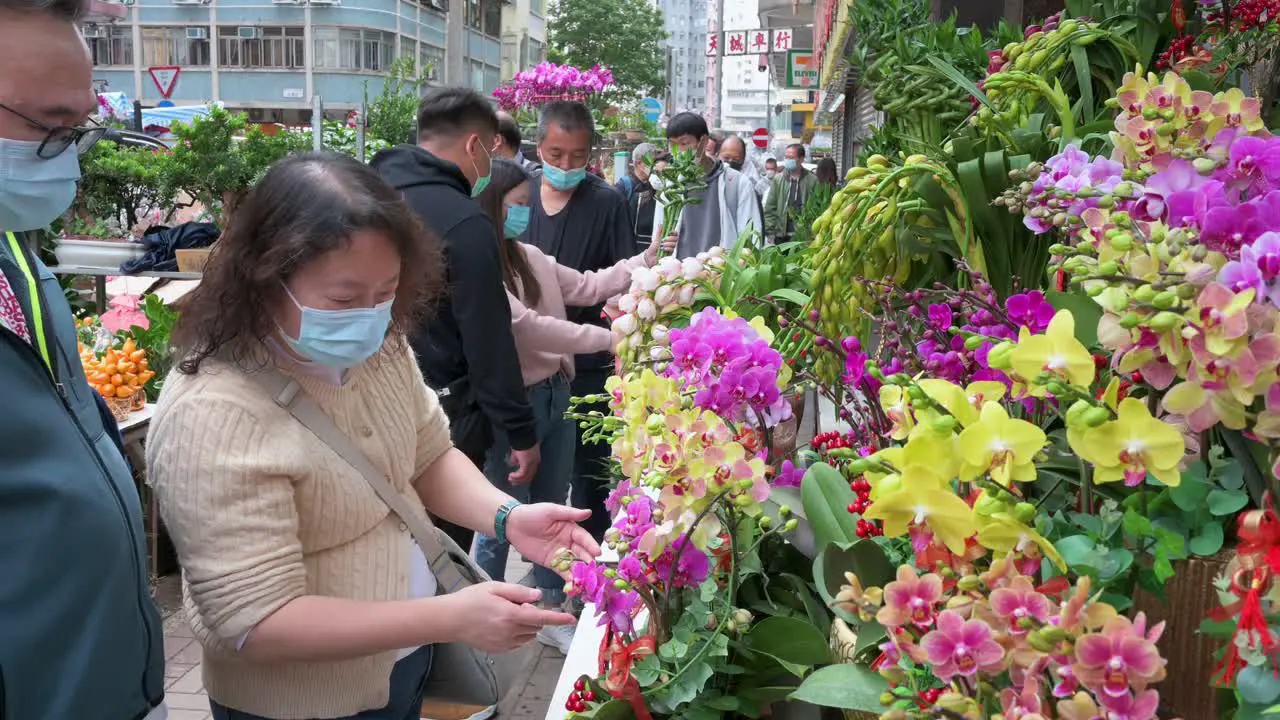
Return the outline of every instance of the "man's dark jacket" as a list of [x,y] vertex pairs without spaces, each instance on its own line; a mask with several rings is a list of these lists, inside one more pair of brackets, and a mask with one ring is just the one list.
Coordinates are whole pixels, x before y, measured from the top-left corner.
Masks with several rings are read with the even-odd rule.
[[[33,300],[37,298],[52,371],[34,346],[0,325],[0,380],[6,396],[0,410],[0,718],[27,720],[68,720],[72,718],[140,720],[164,698],[163,626],[149,590],[142,508],[130,469],[100,411],[95,391],[88,386],[79,357],[74,321],[59,282],[22,242],[15,253],[0,227],[0,266],[23,310],[31,338],[38,338]],[[34,275],[34,287],[21,266],[26,265]]]
[[[402,145],[379,152],[370,163],[385,179],[404,194],[404,198],[431,231],[443,240],[448,290],[411,341],[427,383],[438,390],[449,389],[449,396],[441,400],[456,426],[460,422],[474,423],[475,419],[466,417],[468,409],[478,409],[493,427],[505,431],[514,449],[528,449],[537,443],[536,423],[526,396],[513,335],[510,308],[502,281],[497,232],[491,220],[470,196],[471,186],[458,167],[416,146]],[[465,448],[455,426],[455,443],[471,456],[475,445]]]

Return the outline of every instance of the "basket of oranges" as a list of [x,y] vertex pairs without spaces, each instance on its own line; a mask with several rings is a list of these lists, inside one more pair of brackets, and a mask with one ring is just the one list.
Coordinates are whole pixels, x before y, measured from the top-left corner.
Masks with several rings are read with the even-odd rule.
[[144,408],[146,401],[145,386],[156,374],[150,369],[146,353],[135,346],[133,339],[128,338],[120,345],[106,348],[100,355],[81,344],[80,354],[88,382],[107,402],[117,420],[123,420],[132,412]]

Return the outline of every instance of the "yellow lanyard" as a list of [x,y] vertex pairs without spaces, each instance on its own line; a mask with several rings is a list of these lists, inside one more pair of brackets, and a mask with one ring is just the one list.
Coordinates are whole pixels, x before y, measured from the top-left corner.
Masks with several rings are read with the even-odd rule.
[[36,346],[51,374],[53,370],[44,329],[44,315],[39,293],[38,280],[27,259],[19,240],[13,232],[7,232],[6,237],[15,260],[27,281],[27,288],[32,317],[31,324],[37,341]]

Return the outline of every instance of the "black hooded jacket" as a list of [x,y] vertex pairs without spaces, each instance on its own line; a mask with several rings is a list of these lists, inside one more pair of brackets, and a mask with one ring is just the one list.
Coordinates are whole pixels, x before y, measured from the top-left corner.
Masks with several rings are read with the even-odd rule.
[[426,225],[443,241],[448,289],[433,313],[411,340],[426,381],[434,388],[455,390],[465,377],[470,396],[493,426],[506,432],[514,449],[527,449],[537,443],[536,424],[523,384],[516,347],[511,330],[512,318],[502,279],[497,232],[491,220],[470,196],[471,185],[458,167],[416,146],[402,145],[379,152],[370,163],[386,181],[402,192],[406,201]]

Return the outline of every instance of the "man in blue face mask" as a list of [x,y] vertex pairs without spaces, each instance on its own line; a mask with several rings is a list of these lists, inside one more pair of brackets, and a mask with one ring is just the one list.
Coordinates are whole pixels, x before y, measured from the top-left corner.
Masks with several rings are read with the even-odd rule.
[[[530,195],[531,216],[525,240],[555,258],[558,263],[582,272],[604,269],[637,253],[630,208],[625,197],[602,179],[587,172],[595,129],[589,109],[579,102],[557,101],[543,107],[538,128],[538,151],[543,167],[537,190]],[[608,446],[582,442],[579,434],[572,485],[574,507],[591,509],[594,515],[583,525],[599,540],[611,522],[602,504],[607,494],[603,479],[607,474]],[[602,393],[613,362],[609,352],[575,357],[575,376],[570,386],[574,396]],[[601,306],[589,308],[568,308],[568,320],[575,323],[590,323],[609,327],[601,318]]]
[[6,390],[0,421],[0,667],[0,716],[36,720],[79,718],[164,718],[164,633],[149,591],[141,506],[132,474],[113,437],[114,421],[104,418],[79,361],[74,320],[58,282],[35,256],[35,234],[57,219],[74,200],[79,172],[77,150],[89,147],[103,130],[84,128],[87,116],[96,109],[89,55],[77,27],[83,8],[79,0],[0,0],[0,383]]

